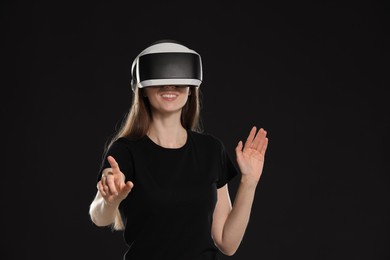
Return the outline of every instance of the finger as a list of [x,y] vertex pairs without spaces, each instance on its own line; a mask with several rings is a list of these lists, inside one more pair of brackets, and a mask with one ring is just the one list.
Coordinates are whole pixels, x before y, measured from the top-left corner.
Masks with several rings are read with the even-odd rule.
[[241,139],[235,149],[236,153],[236,157],[238,161],[241,160],[242,156],[243,141],[242,143]]
[[127,193],[129,193],[132,189],[134,186],[134,185],[131,181],[127,181],[124,187],[124,191]]
[[103,196],[107,196],[107,194],[104,190],[104,188],[102,182],[103,181],[99,181],[97,186],[99,191]]
[[115,174],[113,175],[120,174],[120,169],[118,164],[114,158],[115,157],[109,156],[108,155],[107,159],[112,169],[112,173]]
[[108,174],[106,177],[106,182],[109,189],[109,193],[113,195],[118,195],[118,194],[115,183],[115,176],[112,174]]
[[236,151],[236,153],[238,153],[242,152],[243,142],[240,140],[237,145],[235,149]]
[[260,152],[264,155],[265,155],[267,147],[268,147],[268,138],[265,138],[263,145],[261,148]]
[[260,151],[265,139],[267,133],[262,127],[258,132],[253,142],[252,147],[257,150]]
[[111,195],[111,194],[107,181],[107,175],[103,175],[101,181],[103,187],[103,191],[105,192],[107,196]]
[[103,190],[106,194],[107,196],[111,194],[109,194],[109,190],[106,180],[106,176],[103,176],[102,181]]
[[255,136],[257,128],[255,127],[257,126],[253,126],[249,134],[244,146],[244,149],[250,148],[252,145],[253,140]]

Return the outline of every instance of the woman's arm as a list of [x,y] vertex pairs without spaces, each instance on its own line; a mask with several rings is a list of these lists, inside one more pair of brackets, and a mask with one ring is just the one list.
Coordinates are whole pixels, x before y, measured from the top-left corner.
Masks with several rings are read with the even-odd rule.
[[231,204],[227,184],[218,190],[218,198],[213,217],[212,235],[216,245],[225,255],[233,255],[238,248],[241,242],[248,224],[256,188],[262,173],[264,162],[264,157],[268,143],[268,139],[264,130],[261,128],[256,136],[256,127],[253,127],[243,147],[241,140],[236,148],[237,162],[241,172],[241,180],[235,198],[233,206]]

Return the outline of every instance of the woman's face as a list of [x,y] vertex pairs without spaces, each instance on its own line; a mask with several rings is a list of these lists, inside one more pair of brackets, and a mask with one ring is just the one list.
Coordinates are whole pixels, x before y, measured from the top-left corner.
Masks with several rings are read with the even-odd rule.
[[186,103],[188,99],[189,94],[189,86],[152,86],[144,88],[144,95],[148,98],[152,108],[152,112],[169,113],[176,112],[180,112],[183,107]]

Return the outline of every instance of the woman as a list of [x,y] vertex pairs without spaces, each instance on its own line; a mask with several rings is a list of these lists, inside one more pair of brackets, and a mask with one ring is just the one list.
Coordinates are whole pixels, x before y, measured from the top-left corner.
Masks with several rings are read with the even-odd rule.
[[[160,41],[154,43],[139,54],[134,61],[131,70],[132,76],[133,102],[128,115],[117,134],[106,147],[97,185],[98,191],[90,206],[90,217],[97,226],[111,226],[116,230],[124,230],[124,238],[129,248],[123,259],[184,259],[218,259],[218,254],[233,255],[238,248],[245,232],[249,219],[256,188],[263,170],[264,158],[268,142],[265,129],[252,128],[245,143],[240,140],[235,150],[238,170],[234,165],[227,153],[222,142],[211,134],[203,133],[200,128],[200,106],[199,87],[202,81],[202,66],[200,54],[175,41]],[[240,172],[240,182],[233,205],[229,197],[228,182]]]

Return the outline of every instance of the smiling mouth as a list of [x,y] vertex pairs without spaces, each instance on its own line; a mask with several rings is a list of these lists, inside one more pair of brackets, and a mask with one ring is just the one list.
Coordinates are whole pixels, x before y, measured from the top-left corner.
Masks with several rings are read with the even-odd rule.
[[162,94],[161,96],[164,98],[175,98],[179,95],[173,94]]
[[170,101],[171,101],[175,100],[178,96],[178,94],[174,93],[163,93],[159,96],[161,96],[163,100]]

